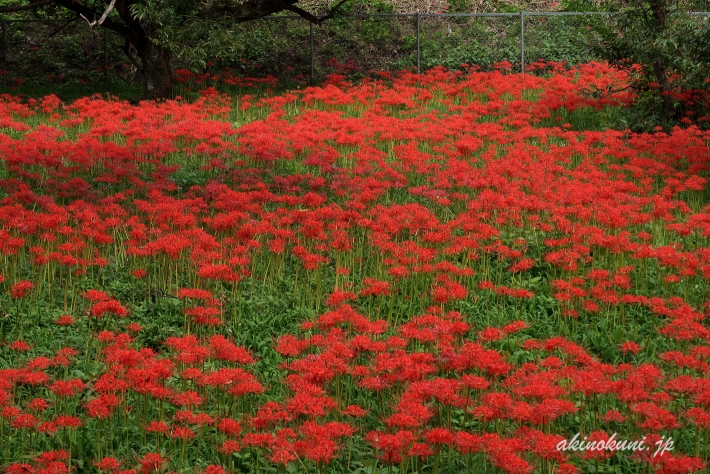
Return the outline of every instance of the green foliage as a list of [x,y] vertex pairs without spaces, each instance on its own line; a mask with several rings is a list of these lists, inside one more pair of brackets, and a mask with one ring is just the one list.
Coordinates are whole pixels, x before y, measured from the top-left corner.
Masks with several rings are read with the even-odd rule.
[[364,12],[371,14],[380,14],[395,13],[394,7],[392,3],[385,0],[350,0],[344,4],[339,8],[339,12],[346,14],[354,14]]
[[517,13],[521,11],[521,8],[513,4],[510,4],[506,2],[502,2],[497,9],[498,12],[507,13]]
[[469,11],[469,6],[467,0],[448,0],[448,12],[452,13],[465,12]]
[[[592,45],[595,53],[616,65],[627,69],[635,78],[634,88],[640,92],[636,106],[638,110],[630,113],[646,117],[651,126],[671,126],[686,116],[700,116],[708,112],[710,85],[705,79],[710,76],[710,59],[709,22],[708,17],[691,15],[681,10],[673,0],[658,0],[649,3],[638,1],[630,2],[630,6],[594,22],[594,30],[598,36]],[[630,128],[643,129],[647,127],[636,127],[632,123]]]
[[552,17],[525,17],[525,50],[526,62],[530,63],[540,59],[559,62],[566,61],[571,64],[576,64],[591,61],[600,57],[589,48],[589,42],[594,33],[589,28],[590,16],[564,16]]
[[598,3],[591,0],[562,0],[561,2],[562,10],[568,12],[585,12],[600,11]]

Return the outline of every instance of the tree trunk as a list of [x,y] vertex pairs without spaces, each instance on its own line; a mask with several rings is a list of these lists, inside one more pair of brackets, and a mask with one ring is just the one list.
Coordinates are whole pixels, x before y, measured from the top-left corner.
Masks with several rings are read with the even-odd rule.
[[141,72],[143,80],[144,91],[143,95],[145,99],[150,99],[169,98],[172,94],[174,81],[171,63],[171,54],[169,50],[153,43],[146,37],[142,37],[139,45],[137,46],[138,54],[142,64]]
[[[138,60],[133,57],[130,51],[130,45],[135,46],[140,62],[140,70],[143,81],[144,93],[144,98],[149,99],[168,98],[172,96],[173,80],[170,51],[151,42],[149,38],[156,30],[150,25],[144,25],[132,15],[130,7],[136,0],[116,0],[115,9],[122,21],[117,21],[107,17],[101,26],[116,32],[126,40],[124,51],[134,65],[138,65]],[[99,18],[101,13],[86,5],[87,2],[72,0],[54,0],[58,5],[86,18]],[[45,0],[39,0],[42,4]]]
[[663,107],[666,118],[674,118],[674,110],[673,101],[671,97],[668,93],[671,89],[666,66],[663,60],[660,59],[654,62],[653,66],[656,79],[659,85],[659,90],[663,103]]
[[[673,101],[669,93],[671,88],[668,73],[667,63],[660,54],[658,58],[653,64],[653,68],[656,79],[659,85],[659,90],[662,99],[664,112],[666,118],[674,118],[674,112]],[[650,7],[654,22],[654,38],[662,37],[667,29],[670,10],[670,6],[675,3],[674,0],[650,0]]]

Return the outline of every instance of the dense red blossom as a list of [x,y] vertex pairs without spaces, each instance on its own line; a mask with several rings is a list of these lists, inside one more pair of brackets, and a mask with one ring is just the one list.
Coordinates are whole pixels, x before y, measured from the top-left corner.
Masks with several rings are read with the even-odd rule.
[[[368,455],[399,469],[482,469],[483,463],[503,472],[580,472],[633,464],[658,472],[695,472],[707,467],[698,452],[710,423],[710,327],[706,289],[710,271],[710,210],[706,201],[709,134],[694,126],[650,133],[584,129],[582,117],[601,120],[595,111],[630,104],[632,73],[597,63],[569,66],[541,61],[528,66],[539,74],[509,74],[514,65],[501,63],[486,73],[478,67],[383,75],[352,85],[343,74],[331,75],[324,85],[230,99],[210,86],[195,101],[127,102],[90,96],[65,105],[53,95],[40,100],[0,97],[0,251],[2,255],[0,413],[12,451],[53,449],[7,460],[7,473],[62,473],[91,466],[110,473],[162,472],[172,469],[218,474],[234,469],[294,470],[312,461],[320,473],[336,458],[353,469],[371,465]],[[556,448],[575,429],[591,440],[646,434],[648,446],[671,435],[681,437],[673,453],[634,453],[620,464],[606,452],[565,453]],[[209,77],[210,81],[254,86],[230,72]],[[179,81],[205,82],[209,76],[178,70]],[[97,459],[75,459],[76,453],[96,453]]]

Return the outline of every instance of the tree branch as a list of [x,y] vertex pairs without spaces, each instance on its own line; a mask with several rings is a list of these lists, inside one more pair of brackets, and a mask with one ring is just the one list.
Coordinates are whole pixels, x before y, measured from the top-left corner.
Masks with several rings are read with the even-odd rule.
[[320,19],[316,16],[307,11],[306,11],[295,5],[289,5],[284,9],[295,13],[312,23],[320,24]]
[[306,19],[312,23],[319,24],[326,20],[331,19],[336,15],[339,8],[350,0],[342,0],[332,8],[326,15],[318,17],[306,11],[295,5],[288,5],[285,9],[293,12]]
[[43,6],[48,5],[54,2],[56,0],[39,0],[25,5],[14,6],[10,7],[0,7],[0,13],[9,13],[28,10]]
[[108,15],[114,7],[116,0],[111,0],[111,2],[106,10],[98,21],[97,21],[94,16],[94,21],[92,22],[82,14],[79,15],[86,20],[89,24],[90,28],[96,25],[101,25],[106,19]]
[[[97,12],[73,0],[52,0],[59,5],[85,18],[97,18]],[[127,27],[120,23],[108,18],[106,18],[101,25],[117,33],[126,38],[134,36],[132,31]]]
[[119,47],[125,54],[133,65],[135,67],[140,70],[142,66],[136,58],[131,54],[130,50],[131,44],[127,38],[126,41],[123,47]]
[[237,22],[246,22],[259,19],[283,11],[289,11],[293,12],[312,23],[319,24],[326,20],[334,17],[341,6],[351,0],[341,0],[323,16],[318,16],[307,11],[297,6],[298,0],[250,0],[238,5],[222,6],[205,10],[200,15],[203,19],[208,18],[213,18],[222,15],[227,15]]

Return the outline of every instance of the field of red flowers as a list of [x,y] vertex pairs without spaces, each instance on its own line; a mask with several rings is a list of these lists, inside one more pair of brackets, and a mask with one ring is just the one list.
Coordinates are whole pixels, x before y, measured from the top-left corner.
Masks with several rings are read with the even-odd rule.
[[[684,473],[708,470],[710,447],[710,196],[707,185],[710,134],[693,127],[645,135],[594,129],[595,119],[632,99],[623,89],[625,75],[602,64],[586,64],[540,76],[435,70],[420,76],[406,73],[354,85],[335,75],[324,86],[233,99],[206,88],[195,103],[179,100],[136,105],[93,97],[65,105],[53,96],[27,102],[5,95],[0,103],[0,469],[8,474],[85,472],[304,473]],[[576,436],[591,450],[559,449]],[[609,438],[645,449],[610,449]]]

